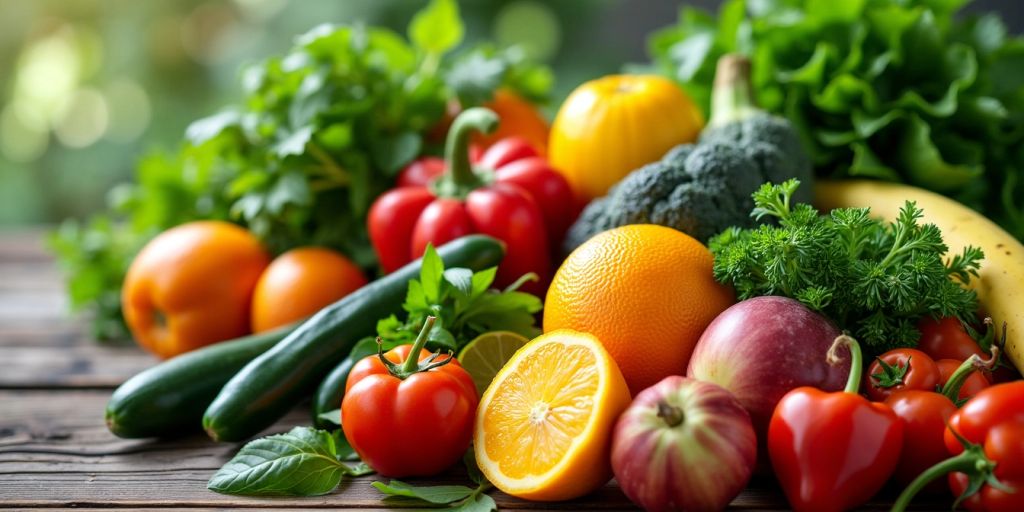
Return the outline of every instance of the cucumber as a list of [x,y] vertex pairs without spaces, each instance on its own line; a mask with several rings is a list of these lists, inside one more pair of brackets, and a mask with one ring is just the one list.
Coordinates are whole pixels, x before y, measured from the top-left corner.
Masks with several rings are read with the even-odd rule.
[[[203,427],[211,438],[217,441],[239,441],[249,438],[271,425],[312,391],[314,386],[347,355],[355,342],[363,337],[375,335],[377,319],[401,312],[409,281],[419,276],[421,260],[417,260],[385,276],[321,310],[272,348],[247,364],[228,382],[207,409],[203,417]],[[496,239],[481,235],[471,235],[453,241],[439,248],[438,253],[447,268],[462,267],[477,271],[497,265],[505,254],[504,244]]]
[[312,414],[314,423],[318,428],[329,429],[336,426],[321,419],[319,415],[339,409],[344,396],[347,378],[355,364],[360,360],[366,357],[377,353],[377,345],[374,338],[367,337],[357,342],[350,352],[323,380],[313,395],[313,401]]
[[211,345],[180,355],[141,372],[129,379],[116,389],[109,400],[105,412],[106,424],[111,432],[123,438],[173,437],[199,430],[204,411],[227,381],[247,363],[286,337],[298,324]]

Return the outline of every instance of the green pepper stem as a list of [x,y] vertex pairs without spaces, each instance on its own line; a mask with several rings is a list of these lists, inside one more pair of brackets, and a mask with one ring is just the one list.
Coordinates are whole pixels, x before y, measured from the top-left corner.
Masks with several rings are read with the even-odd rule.
[[999,348],[994,345],[989,349],[991,350],[989,359],[985,360],[976,354],[964,361],[959,366],[950,377],[942,388],[940,393],[950,399],[954,404],[958,403],[960,390],[966,381],[974,371],[983,370],[990,370],[994,369],[998,362],[999,354]]
[[401,368],[402,373],[410,375],[418,371],[419,365],[419,355],[422,349],[424,348],[430,333],[436,321],[436,317],[432,316],[428,316],[409,353]]
[[838,355],[838,350],[844,346],[848,347],[851,355],[851,359],[850,363],[851,367],[848,379],[844,391],[848,393],[857,394],[859,390],[863,370],[862,365],[862,352],[858,342],[850,336],[843,334],[835,338],[826,355],[826,361],[831,365],[835,365],[840,363],[844,360]]
[[960,454],[940,462],[925,470],[906,487],[896,500],[890,512],[903,512],[915,496],[919,492],[935,479],[952,472],[961,472],[971,474],[991,469],[994,464],[985,457],[979,446],[971,444]]
[[763,111],[757,107],[754,97],[751,76],[751,61],[745,56],[738,54],[728,54],[721,57],[717,64],[711,102],[711,118],[708,124],[708,128],[716,127],[745,119]]
[[478,131],[485,134],[493,133],[497,128],[499,121],[498,115],[491,110],[481,107],[475,107],[466,110],[459,114],[452,123],[446,140],[445,157],[447,168],[445,175],[434,183],[434,193],[440,197],[464,198],[467,194],[485,183],[474,171],[469,156],[469,148],[470,138],[473,132]]

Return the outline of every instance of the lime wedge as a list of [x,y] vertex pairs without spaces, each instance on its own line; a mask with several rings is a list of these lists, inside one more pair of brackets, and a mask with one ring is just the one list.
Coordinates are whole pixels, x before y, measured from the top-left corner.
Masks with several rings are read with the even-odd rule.
[[466,371],[470,374],[476,386],[479,396],[481,396],[496,375],[517,350],[528,343],[528,339],[516,333],[507,331],[495,331],[482,334],[473,340],[462,349],[458,356],[458,360]]

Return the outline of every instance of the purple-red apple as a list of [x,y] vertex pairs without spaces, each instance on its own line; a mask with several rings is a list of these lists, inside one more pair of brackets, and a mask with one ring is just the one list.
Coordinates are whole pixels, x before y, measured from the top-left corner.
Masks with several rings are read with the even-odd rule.
[[615,476],[624,493],[635,503],[649,511],[687,511],[722,510],[743,490],[750,478],[757,458],[757,440],[748,414],[730,393],[718,385],[679,376],[669,376],[638,394],[630,406],[618,419],[613,434],[611,462]]
[[[734,395],[750,415],[759,440],[763,458],[768,424],[777,403],[788,391],[801,386],[811,386],[827,391],[843,390],[849,374],[849,364],[829,365],[826,360],[827,351],[840,332],[830,320],[793,299],[774,296],[763,296],[742,301],[723,311],[706,329],[696,345],[689,363],[686,376],[720,385]],[[848,358],[848,350],[844,348],[840,355]]]

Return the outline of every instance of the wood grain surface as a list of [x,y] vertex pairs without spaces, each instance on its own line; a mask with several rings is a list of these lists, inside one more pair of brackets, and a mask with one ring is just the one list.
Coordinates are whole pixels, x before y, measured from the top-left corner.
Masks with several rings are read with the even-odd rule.
[[[222,495],[206,490],[208,478],[237,451],[239,445],[214,443],[199,433],[172,440],[123,440],[108,433],[103,421],[103,409],[112,390],[125,379],[156,362],[132,344],[101,344],[88,338],[83,325],[68,313],[58,271],[44,247],[41,230],[18,232],[0,232],[0,510],[51,508],[100,509],[235,509],[340,508],[357,509],[394,508],[400,504],[385,501],[369,483],[383,478],[373,475],[345,480],[334,493],[314,498],[245,498]],[[526,502],[493,490],[492,494],[501,509],[617,510],[634,508],[613,481],[595,493],[574,501],[553,504]],[[784,496],[770,480],[757,479],[732,503],[731,508],[753,510],[787,510]],[[280,432],[309,421],[307,404],[302,404],[266,432]],[[468,484],[464,471],[457,468],[437,478],[409,480],[418,485]],[[892,494],[887,492],[864,507],[871,510],[886,510]],[[948,501],[918,503],[917,510],[949,510]]]

